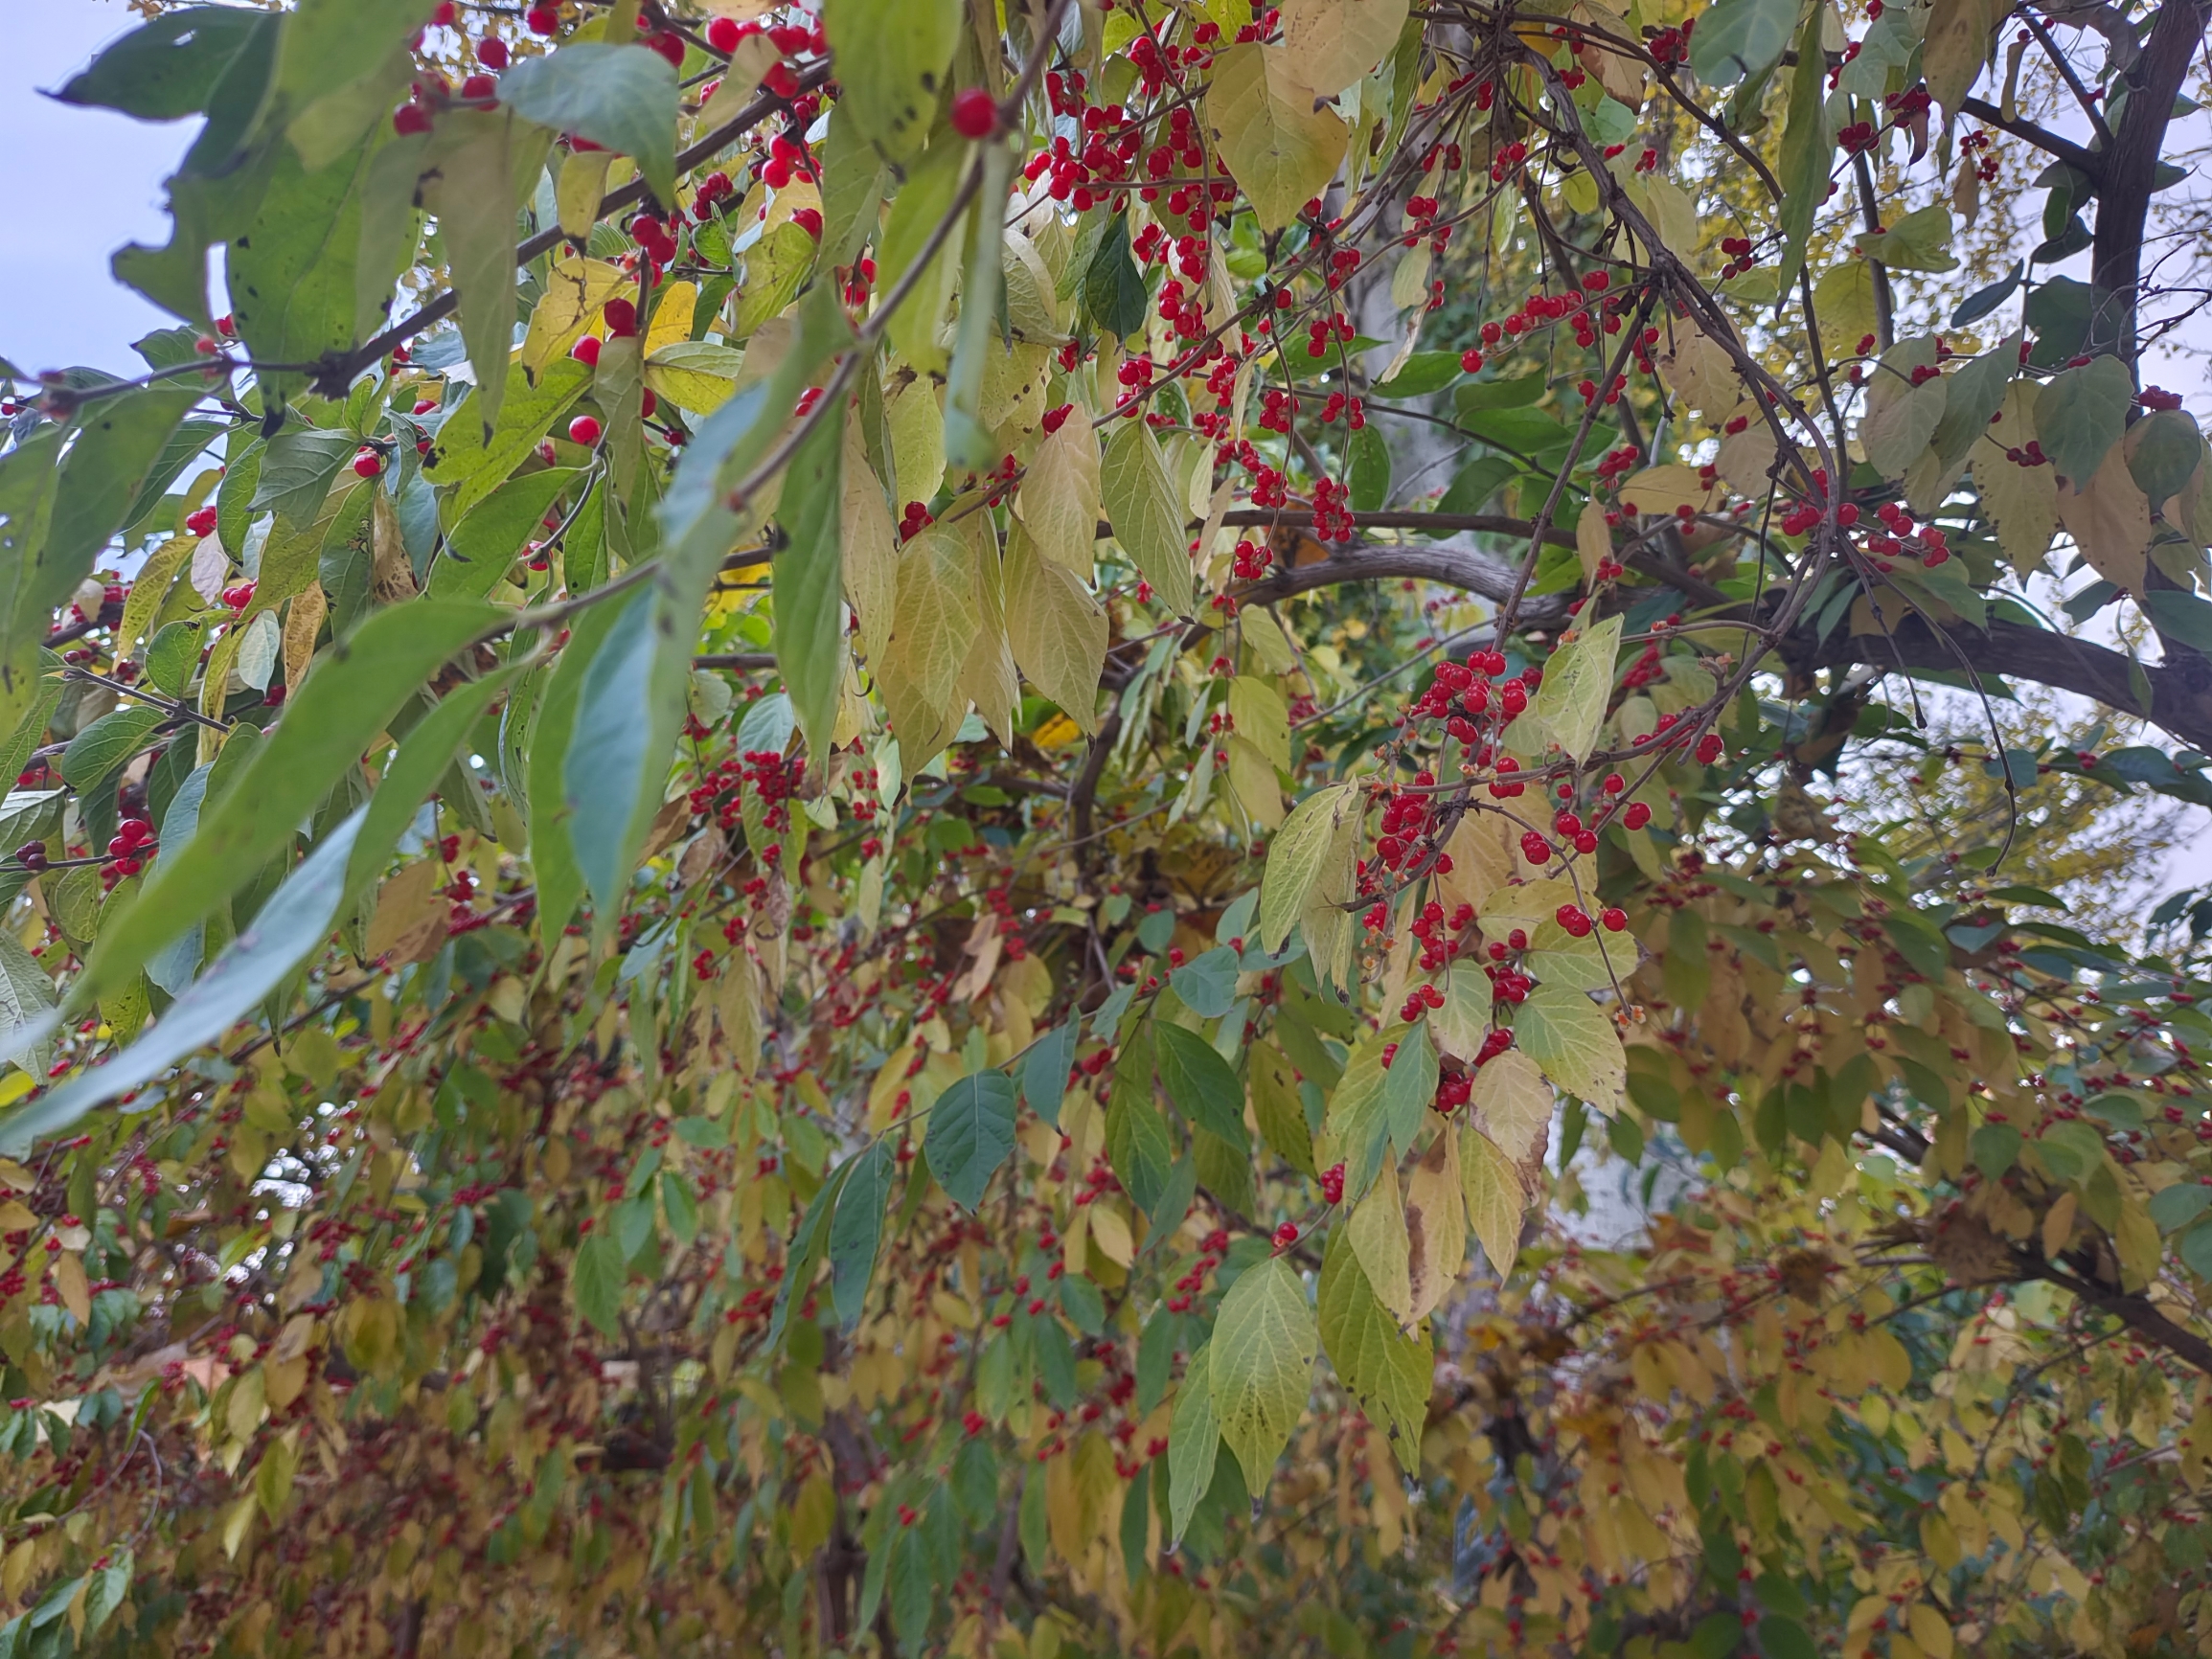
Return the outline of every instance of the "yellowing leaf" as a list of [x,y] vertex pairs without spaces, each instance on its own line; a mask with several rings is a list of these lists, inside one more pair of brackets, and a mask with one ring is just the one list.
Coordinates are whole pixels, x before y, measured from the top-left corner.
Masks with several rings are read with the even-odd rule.
[[1374,1293],[1403,1329],[1412,1326],[1420,1315],[1413,1309],[1406,1215],[1397,1171],[1386,1167],[1354,1208],[1346,1225],[1355,1253]]
[[1203,1343],[1191,1354],[1176,1398],[1169,1432],[1170,1516],[1169,1541],[1179,1541],[1195,1510],[1211,1486],[1221,1435],[1213,1396],[1210,1366],[1212,1343]]
[[1115,536],[1153,589],[1157,599],[1174,615],[1189,615],[1193,607],[1193,581],[1189,543],[1178,494],[1158,443],[1142,419],[1120,420],[1104,452],[1100,473],[1104,507]]
[[1576,541],[1578,557],[1585,585],[1596,586],[1600,565],[1610,558],[1612,548],[1611,534],[1603,504],[1593,496],[1582,509],[1576,523]]
[[1330,1237],[1318,1286],[1318,1331],[1334,1370],[1356,1396],[1371,1422],[1385,1433],[1402,1466],[1409,1473],[1419,1472],[1421,1443],[1432,1380],[1433,1359],[1426,1331],[1411,1334],[1402,1330],[1373,1292],[1354,1253],[1346,1227],[1338,1227]]
[[1664,464],[1641,469],[1623,482],[1618,493],[1624,512],[1672,514],[1684,505],[1702,511],[1711,501],[1713,491],[1701,482],[1698,469],[1676,464]]
[[1609,1018],[1583,991],[1549,985],[1538,987],[1515,1011],[1515,1041],[1556,1085],[1611,1116],[1625,1102],[1625,1054]]
[[698,291],[695,284],[677,281],[661,292],[656,300],[642,350],[649,362],[661,348],[691,341]]
[[598,260],[569,259],[555,262],[547,273],[542,294],[532,312],[520,361],[533,372],[566,355],[578,340],[597,327],[606,301],[635,281],[618,266]]
[[2142,592],[2146,581],[2146,554],[2153,532],[2149,502],[2128,469],[2122,445],[2109,447],[2086,488],[2078,491],[2057,487],[2053,493],[2058,518],[2098,575],[2133,594]]
[[1274,1257],[1241,1275],[1222,1300],[1216,1325],[1209,1364],[1209,1384],[1221,1438],[1240,1460],[1248,1491],[1262,1492],[1306,1405],[1318,1341],[1315,1318],[1299,1277],[1287,1261]]
[[1510,1049],[1484,1064],[1476,1073],[1472,1097],[1472,1123],[1529,1177],[1541,1161],[1556,1100],[1552,1087],[1534,1060],[1517,1049]]
[[1085,580],[1091,576],[1101,502],[1100,450],[1095,433],[1079,412],[1039,441],[1012,506],[1044,557]]
[[661,346],[647,358],[644,368],[644,382],[658,395],[692,414],[702,416],[714,412],[733,394],[735,378],[743,363],[743,353],[733,348],[710,342],[685,340]]
[[1261,943],[1270,952],[1279,951],[1319,882],[1340,830],[1357,813],[1357,786],[1347,783],[1315,791],[1293,809],[1270,845],[1263,877],[1258,912]]
[[1283,45],[1301,80],[1323,95],[1334,96],[1363,77],[1396,47],[1409,12],[1409,0],[1286,0],[1282,12]]
[[841,474],[842,503],[841,517],[843,580],[847,598],[858,620],[861,649],[872,668],[883,661],[893,626],[901,549],[881,484],[870,466],[856,416],[846,424]]
[[1461,1170],[1468,1222],[1493,1269],[1502,1281],[1510,1273],[1516,1257],[1528,1195],[1514,1161],[1471,1125],[1462,1135]]
[[1315,92],[1300,76],[1296,59],[1287,47],[1253,43],[1233,46],[1219,57],[1206,104],[1206,119],[1223,161],[1248,197],[1263,230],[1281,230],[1329,184],[1345,153],[1349,137],[1344,123],[1331,111],[1315,108]]
[[1104,608],[1070,571],[1042,557],[1031,537],[1016,525],[1008,537],[1005,559],[1007,634],[1015,663],[1038,692],[1061,708],[1087,735],[1097,729],[1097,690],[1107,646],[1108,623]]
[[1999,543],[2015,568],[2022,577],[2040,567],[2059,522],[2056,474],[2049,465],[2022,466],[2008,458],[2007,450],[2022,450],[2037,436],[2034,425],[2035,385],[2022,379],[2008,388],[1997,420],[1973,447],[1971,461],[1974,484],[1985,511],[1995,522]]
[[905,685],[929,707],[941,713],[948,710],[962,669],[978,631],[973,552],[967,538],[955,530],[934,525],[907,544],[899,557],[893,628],[882,670],[886,677]]
[[1623,630],[1623,618],[1616,613],[1560,648],[1546,664],[1541,684],[1524,716],[1509,731],[1512,744],[1537,754],[1545,746],[1556,745],[1562,753],[1580,759],[1592,753],[1612,690],[1615,662]]

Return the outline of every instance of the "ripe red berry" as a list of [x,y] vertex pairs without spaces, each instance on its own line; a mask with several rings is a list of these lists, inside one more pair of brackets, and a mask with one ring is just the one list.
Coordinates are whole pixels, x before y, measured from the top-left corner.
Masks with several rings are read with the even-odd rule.
[[382,457],[374,448],[364,447],[356,453],[352,465],[354,473],[361,478],[374,478],[379,475],[383,468]]
[[682,37],[672,32],[653,34],[640,42],[662,56],[672,66],[680,72],[686,52],[686,44]]
[[650,419],[657,410],[657,394],[650,388],[642,392],[641,416]]
[[453,26],[456,20],[457,11],[455,0],[440,0],[433,11],[430,21],[433,26],[445,27]]
[[1607,908],[1600,919],[1607,931],[1619,932],[1625,930],[1628,924],[1628,919],[1626,911],[1617,906]]
[[532,33],[543,36],[549,36],[558,32],[559,25],[559,13],[556,7],[549,5],[538,5],[531,8],[525,14],[525,25]]
[[995,102],[985,88],[969,87],[956,94],[951,105],[950,118],[954,130],[965,138],[979,140],[992,136],[998,126],[998,113]]
[[636,310],[633,303],[627,299],[617,298],[607,301],[604,308],[604,315],[609,338],[630,337],[636,333]]
[[195,510],[185,518],[185,528],[194,535],[203,537],[215,532],[217,524],[217,510],[210,504]]
[[496,37],[489,37],[478,43],[476,50],[477,61],[487,69],[496,72],[506,70],[511,60],[510,49],[504,40]]
[[1651,807],[1644,802],[1630,803],[1623,814],[1624,827],[1631,830],[1641,830],[1651,821],[1652,813]]
[[577,416],[569,424],[568,437],[573,442],[585,446],[595,446],[600,440],[603,430],[601,421],[592,416]]
[[818,242],[823,233],[823,221],[821,212],[812,208],[804,207],[793,210],[790,218]]
[[394,113],[393,124],[396,132],[402,136],[429,132],[432,124],[429,110],[421,104],[411,102],[399,107]]
[[1278,1251],[1288,1249],[1298,1240],[1299,1231],[1295,1224],[1286,1221],[1277,1228],[1273,1236],[1274,1248]]
[[1707,733],[1698,743],[1696,753],[1699,763],[1711,764],[1722,758],[1724,751],[1722,740],[1717,734]]
[[599,360],[603,343],[597,336],[585,335],[575,342],[569,352],[570,357],[595,368]]
[[709,23],[706,33],[707,42],[711,49],[725,56],[734,52],[743,37],[741,24],[734,18],[718,16]]
[[495,101],[497,92],[497,81],[493,76],[487,74],[473,74],[464,79],[459,96],[464,102],[487,102]]

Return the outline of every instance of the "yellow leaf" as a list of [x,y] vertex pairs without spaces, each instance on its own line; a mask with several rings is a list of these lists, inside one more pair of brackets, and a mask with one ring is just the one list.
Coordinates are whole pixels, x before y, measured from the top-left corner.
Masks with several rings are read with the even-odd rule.
[[79,1254],[74,1251],[64,1251],[56,1257],[53,1269],[56,1286],[64,1307],[81,1325],[89,1322],[91,1312],[87,1279]]
[[1095,1204],[1089,1207],[1090,1236],[1092,1241],[1110,1261],[1125,1269],[1130,1265],[1134,1256],[1134,1245],[1129,1222],[1116,1209],[1106,1204]]
[[2132,594],[2142,592],[2146,581],[2146,553],[2153,532],[2148,500],[2128,470],[2123,445],[2114,443],[2084,489],[2055,489],[2054,496],[2059,520],[2079,546],[2085,559],[2105,579]]
[[1663,464],[1639,470],[1621,484],[1619,497],[1624,512],[1673,514],[1683,505],[1703,511],[1714,492],[1702,483],[1698,469],[1676,464]]
[[1953,1649],[1953,1631],[1940,1610],[1930,1603],[1923,1602],[1912,1604],[1907,1616],[1912,1638],[1921,1648],[1934,1659],[1949,1659]]
[[2071,1237],[2078,1205],[2078,1195],[2070,1190],[2061,1193],[2044,1216],[2041,1232],[2041,1242],[2045,1259],[2055,1261],[2065,1249]]
[[1540,1167],[1556,1099],[1553,1088],[1534,1060],[1517,1050],[1510,1049],[1484,1064],[1476,1073],[1471,1102],[1475,1126],[1512,1161],[1526,1185],[1533,1185],[1534,1173]]
[[1220,155],[1251,202],[1263,231],[1283,229],[1329,184],[1344,155],[1349,138],[1344,123],[1329,110],[1314,108],[1314,90],[1300,78],[1295,60],[1287,47],[1250,43],[1234,46],[1219,57],[1205,114]]
[[1435,1138],[1411,1173],[1405,1202],[1405,1226],[1408,1239],[1410,1328],[1436,1307],[1463,1268],[1466,1255],[1467,1221],[1457,1134],[1448,1125]]
[[1284,49],[1297,67],[1299,79],[1321,94],[1332,97],[1360,79],[1395,49],[1409,13],[1409,0],[1285,0],[1281,17]]
[[2021,466],[2007,458],[2007,450],[2022,450],[2037,436],[2033,415],[2037,386],[2020,379],[2008,388],[1996,420],[1972,449],[1971,461],[1975,486],[1985,511],[1995,520],[1999,543],[2012,566],[2023,577],[2040,568],[2058,524],[2057,481],[2050,465]]
[[1602,503],[1593,497],[1585,503],[1578,517],[1576,527],[1576,546],[1585,585],[1595,586],[1599,579],[1598,572],[1601,564],[1610,559],[1612,549],[1611,534]]
[[842,501],[840,520],[843,544],[842,571],[846,594],[860,624],[860,648],[872,668],[882,662],[892,630],[895,612],[900,545],[881,484],[870,465],[856,415],[846,423],[841,475]]
[[521,354],[522,365],[533,373],[564,356],[579,339],[595,329],[606,302],[632,280],[616,265],[594,260],[571,259],[556,262],[548,272],[541,297],[532,313]]
[[660,348],[692,340],[695,310],[698,295],[696,285],[688,282],[677,282],[663,290],[656,301],[642,351],[649,361]]
[[1013,502],[1014,510],[1044,558],[1082,579],[1089,579],[1095,562],[1094,549],[1101,504],[1100,459],[1097,436],[1079,409],[1055,431],[1041,438]]
[[731,397],[744,354],[732,347],[705,341],[677,340],[657,347],[644,364],[644,383],[661,397],[695,416],[710,414]]

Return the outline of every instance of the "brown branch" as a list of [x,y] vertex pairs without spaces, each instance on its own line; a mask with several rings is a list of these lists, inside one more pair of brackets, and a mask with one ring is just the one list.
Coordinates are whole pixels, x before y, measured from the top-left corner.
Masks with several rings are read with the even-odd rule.
[[2146,1296],[2115,1290],[2051,1267],[2040,1274],[2041,1279],[2064,1288],[2087,1305],[2117,1319],[2144,1339],[2212,1376],[2212,1342],[2179,1326],[2158,1311]]

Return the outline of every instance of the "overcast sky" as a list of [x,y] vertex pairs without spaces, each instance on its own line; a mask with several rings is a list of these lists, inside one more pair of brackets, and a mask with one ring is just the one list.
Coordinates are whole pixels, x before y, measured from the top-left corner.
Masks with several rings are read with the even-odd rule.
[[[169,239],[162,187],[196,128],[196,121],[147,125],[108,111],[71,108],[41,95],[57,87],[107,42],[135,25],[123,0],[16,0],[9,17],[0,66],[0,353],[30,373],[80,363],[124,373],[137,365],[128,343],[173,321],[111,278],[107,261],[114,249],[132,239],[160,245]],[[2212,815],[2191,810],[2188,842],[2170,862],[2173,884],[2212,882]],[[2187,395],[2194,413],[2204,419],[2206,389],[2200,375],[2168,361],[2148,373]]]

